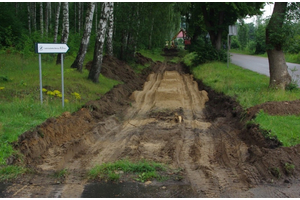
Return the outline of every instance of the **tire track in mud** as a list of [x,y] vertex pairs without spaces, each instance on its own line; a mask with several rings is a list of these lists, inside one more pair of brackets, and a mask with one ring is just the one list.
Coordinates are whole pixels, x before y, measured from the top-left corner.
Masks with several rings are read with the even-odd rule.
[[[9,188],[13,197],[80,197],[86,183],[84,176],[86,172],[97,164],[101,164],[126,158],[135,161],[143,159],[164,163],[175,169],[181,168],[186,175],[183,181],[191,185],[196,197],[254,197],[250,189],[261,182],[261,176],[266,174],[261,163],[254,161],[263,156],[260,148],[253,146],[249,147],[239,136],[242,132],[225,117],[218,117],[208,121],[205,113],[209,111],[205,104],[209,101],[207,91],[199,91],[198,86],[191,75],[182,73],[178,65],[162,63],[156,73],[151,73],[144,84],[143,90],[133,92],[130,97],[132,103],[125,112],[110,116],[100,121],[90,119],[87,108],[81,110],[87,120],[85,130],[79,129],[85,133],[77,132],[75,127],[64,128],[70,130],[75,139],[67,142],[62,145],[54,145],[49,148],[40,156],[42,160],[35,167],[45,173],[40,177],[34,175],[27,185],[14,185]],[[53,184],[47,177],[47,172],[68,169],[69,174],[61,185]],[[49,182],[43,184],[43,178]],[[259,156],[252,158],[251,154]]]

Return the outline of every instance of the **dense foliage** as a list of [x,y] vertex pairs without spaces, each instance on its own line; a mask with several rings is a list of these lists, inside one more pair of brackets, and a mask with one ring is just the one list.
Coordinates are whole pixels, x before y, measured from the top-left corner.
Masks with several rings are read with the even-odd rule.
[[[170,40],[180,28],[180,12],[176,3],[151,3],[139,2],[135,3],[125,2],[116,2],[114,14],[114,34],[113,38],[114,52],[115,56],[123,60],[132,59],[135,50],[146,49],[163,48],[166,40]],[[26,55],[34,54],[34,42],[53,42],[54,36],[55,16],[58,5],[57,1],[49,4],[45,3],[35,2],[26,3],[18,2],[10,2],[8,3],[1,3],[0,10],[0,50],[3,52],[19,52]],[[71,55],[75,57],[78,51],[84,27],[84,21],[88,3],[69,2],[70,34],[68,42],[70,49],[67,55]],[[94,14],[93,27],[89,49],[90,51],[94,47],[97,25],[100,17],[101,7],[102,3],[98,2]],[[57,41],[60,41],[63,15],[62,10],[60,10],[58,38]],[[40,15],[40,3],[43,7],[43,16]],[[43,25],[39,20],[44,20]]]

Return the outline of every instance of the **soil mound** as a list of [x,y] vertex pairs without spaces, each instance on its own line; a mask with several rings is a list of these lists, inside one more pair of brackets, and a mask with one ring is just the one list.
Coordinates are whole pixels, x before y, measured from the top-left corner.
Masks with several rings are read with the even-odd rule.
[[255,117],[255,114],[262,110],[270,115],[300,115],[300,100],[294,100],[296,101],[291,101],[273,102],[268,102],[258,105],[255,106],[248,109],[248,114],[251,118]]

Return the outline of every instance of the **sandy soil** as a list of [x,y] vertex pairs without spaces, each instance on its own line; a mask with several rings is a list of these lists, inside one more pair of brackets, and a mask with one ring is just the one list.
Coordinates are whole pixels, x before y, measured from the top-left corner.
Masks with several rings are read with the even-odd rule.
[[[57,118],[49,119],[34,129],[23,134],[15,146],[24,156],[24,161],[28,167],[34,169],[35,173],[25,175],[7,187],[4,197],[81,197],[87,183],[86,172],[97,164],[114,161],[125,158],[132,160],[146,159],[167,164],[172,168],[181,168],[184,172],[184,179],[176,184],[188,183],[191,187],[190,197],[300,197],[299,187],[300,145],[288,148],[279,146],[278,142],[264,139],[261,132],[257,126],[246,127],[241,118],[243,111],[235,101],[204,86],[200,81],[196,82],[183,66],[179,64],[163,63],[153,63],[150,69],[138,76],[125,64],[113,58],[106,58],[104,66],[106,74],[124,82],[124,84],[117,86],[99,100],[89,102],[77,112],[71,114],[67,112]],[[68,169],[69,174],[61,180],[50,175],[62,169]],[[287,169],[287,163],[292,164],[296,167],[291,170]],[[18,158],[14,157],[9,160],[13,163],[18,163]],[[281,106],[287,105],[282,101]],[[152,185],[159,184],[153,181]],[[143,57],[139,62],[143,63]],[[251,114],[255,112],[253,107]]]

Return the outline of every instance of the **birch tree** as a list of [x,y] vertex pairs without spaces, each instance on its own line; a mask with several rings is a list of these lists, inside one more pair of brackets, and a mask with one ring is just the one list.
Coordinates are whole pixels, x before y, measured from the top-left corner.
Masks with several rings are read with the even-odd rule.
[[107,53],[109,56],[113,56],[113,33],[114,17],[113,13],[114,11],[114,3],[112,2],[109,8],[108,24],[107,39]]
[[112,2],[104,2],[102,5],[101,10],[101,14],[98,26],[97,36],[95,44],[94,53],[92,64],[88,77],[88,79],[92,80],[93,82],[98,83],[99,81],[99,76],[101,71],[101,67],[103,58],[103,49],[105,38],[107,26],[107,20],[110,9]]
[[49,25],[49,17],[50,13],[49,15],[50,9],[50,5],[49,4],[51,3],[47,2],[46,5],[45,20],[45,31],[46,37],[48,37]]
[[[69,3],[67,2],[63,2],[63,25],[62,32],[61,43],[65,43],[66,44],[68,40],[69,34],[69,5],[68,7]],[[56,64],[60,64],[61,62],[61,54],[58,54]]]
[[88,9],[86,14],[85,25],[84,33],[82,38],[81,43],[79,50],[79,51],[75,60],[71,66],[71,68],[78,68],[76,69],[80,72],[82,72],[83,64],[84,60],[87,50],[90,38],[93,23],[93,19],[95,7],[96,2],[92,2],[88,4]]
[[58,5],[55,19],[55,23],[54,38],[54,43],[57,43],[58,30],[59,24],[59,19],[61,6],[61,2],[58,2]]

